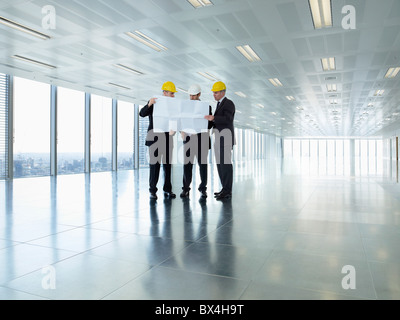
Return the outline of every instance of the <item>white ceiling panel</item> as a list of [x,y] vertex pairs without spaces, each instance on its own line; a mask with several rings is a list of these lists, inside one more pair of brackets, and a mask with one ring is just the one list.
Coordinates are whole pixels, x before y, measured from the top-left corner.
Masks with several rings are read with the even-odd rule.
[[[172,79],[181,89],[186,89],[193,83],[199,83],[203,88],[203,99],[212,100],[211,89],[213,82],[201,76],[197,72],[209,72],[228,84],[228,96],[236,102],[238,111],[236,125],[240,127],[250,127],[280,136],[313,135],[377,135],[390,134],[391,129],[400,127],[400,117],[392,114],[400,113],[400,76],[394,79],[384,79],[388,67],[400,67],[400,0],[334,0],[332,4],[333,28],[314,29],[308,0],[213,0],[213,6],[194,9],[187,0],[110,0],[0,0],[0,15],[50,36],[51,40],[43,40],[0,24],[0,72],[29,78],[139,103],[145,102],[153,95],[159,94],[162,83]],[[125,32],[138,30],[169,48],[164,52],[157,52],[128,36]],[[356,30],[342,29],[342,8],[346,5],[353,5],[356,11]],[[56,29],[45,29],[42,25],[42,7],[52,5],[56,10]],[[250,45],[262,60],[251,63],[235,48],[240,45]],[[56,69],[52,70],[13,59],[13,54],[55,65]],[[336,57],[336,70],[326,72],[322,71],[321,58]],[[122,64],[142,72],[141,76],[116,68],[114,64]],[[278,89],[269,82],[269,78],[278,78],[285,85]],[[328,92],[326,84],[335,84],[338,92]],[[376,89],[386,90],[383,97],[374,97]],[[247,98],[236,96],[235,91],[242,91]],[[286,96],[294,96],[296,101],[287,101]],[[127,88],[109,86],[110,82]],[[184,99],[186,94],[179,92],[177,96]],[[330,102],[334,98],[339,101],[334,106]],[[374,107],[367,108],[373,102]]]

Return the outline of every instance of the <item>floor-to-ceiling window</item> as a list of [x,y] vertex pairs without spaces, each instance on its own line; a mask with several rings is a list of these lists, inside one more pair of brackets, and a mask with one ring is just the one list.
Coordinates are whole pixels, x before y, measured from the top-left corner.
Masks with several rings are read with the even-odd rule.
[[383,153],[384,145],[382,140],[372,139],[353,139],[354,151],[351,151],[351,139],[284,139],[284,153],[286,159],[290,159],[292,166],[296,167],[296,170],[302,174],[309,175],[346,175],[355,174],[356,176],[375,175],[381,175],[384,169],[383,160]]
[[126,102],[120,101],[118,103],[118,144],[117,142],[118,150],[118,169],[121,170],[134,169],[134,104]]
[[7,75],[0,73],[0,180],[8,178],[8,112],[9,90],[9,81]]
[[91,100],[91,171],[93,172],[112,171],[112,99],[96,95],[92,95]]
[[14,153],[14,178],[33,176],[45,176],[50,175],[50,85],[30,80],[14,77],[14,130],[15,134]]
[[84,164],[85,114],[85,93],[83,92],[73,90],[60,87],[59,86],[57,96],[58,96],[57,109],[58,119],[57,123],[58,125],[57,150],[58,154],[57,159],[57,170],[58,174],[65,174],[84,173]]

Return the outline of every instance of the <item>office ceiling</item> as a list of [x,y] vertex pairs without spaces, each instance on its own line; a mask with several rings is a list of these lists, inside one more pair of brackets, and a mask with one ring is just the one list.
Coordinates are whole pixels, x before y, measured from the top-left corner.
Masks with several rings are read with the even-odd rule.
[[[0,72],[123,100],[143,104],[151,97],[160,93],[164,81],[173,81],[178,87],[186,91],[192,82],[200,84],[204,90],[202,100],[212,101],[211,88],[214,82],[203,77],[198,72],[208,72],[228,85],[227,96],[235,102],[237,107],[236,126],[282,136],[387,136],[400,129],[400,74],[392,80],[384,77],[390,67],[400,67],[400,0],[332,0],[333,27],[315,30],[308,0],[211,0],[213,5],[196,9],[186,0],[0,0],[0,16],[49,35],[51,39],[43,40],[0,24]],[[139,31],[167,47],[167,51],[158,52],[133,39],[126,33]],[[250,63],[235,47],[249,44],[262,60]],[[321,58],[335,57],[336,70],[323,71]],[[15,54],[56,67],[51,69],[14,58]],[[351,11],[341,12],[346,4],[354,7],[356,20],[349,20]],[[51,11],[46,11],[49,5],[55,9],[55,25],[50,24]],[[342,19],[346,22],[355,22],[355,29],[343,29]],[[140,71],[141,76],[119,68],[118,64]],[[284,87],[275,87],[270,83],[270,78],[278,78]],[[337,84],[337,92],[328,92],[326,84]],[[384,90],[383,96],[374,96],[375,90]],[[179,92],[176,97],[186,99],[187,93]],[[235,95],[238,91],[244,93],[246,97]],[[286,96],[292,96],[295,100],[290,102]]]

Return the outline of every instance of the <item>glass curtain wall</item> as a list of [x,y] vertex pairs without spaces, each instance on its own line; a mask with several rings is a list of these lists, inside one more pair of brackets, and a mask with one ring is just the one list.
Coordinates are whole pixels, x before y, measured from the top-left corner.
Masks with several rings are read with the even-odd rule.
[[84,155],[85,127],[85,93],[60,87],[59,86],[57,96],[57,114],[58,118],[57,125],[58,125],[57,148],[58,155],[57,156],[57,174],[70,174],[83,173],[85,164]]
[[30,80],[14,77],[14,121],[15,125],[14,162],[14,178],[37,176],[46,176],[50,175],[50,85]]
[[[290,159],[291,164],[295,167],[298,172],[305,175],[312,175],[347,176],[354,173],[356,176],[381,175],[384,173],[384,166],[383,155],[384,144],[382,140],[371,139],[367,140],[353,139],[284,139],[284,155],[285,159]],[[354,153],[352,156],[351,146],[352,140],[354,144]]]
[[118,101],[118,145],[117,143],[118,151],[118,169],[123,170],[134,169],[134,104],[122,101]]
[[91,106],[91,168],[92,172],[95,172],[112,171],[112,99],[103,97],[96,95],[92,95]]

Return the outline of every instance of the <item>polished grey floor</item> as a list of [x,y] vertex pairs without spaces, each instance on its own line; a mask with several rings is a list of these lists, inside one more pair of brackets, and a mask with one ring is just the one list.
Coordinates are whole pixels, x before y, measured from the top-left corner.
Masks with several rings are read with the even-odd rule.
[[[295,170],[287,170],[288,165],[261,161],[236,163],[233,199],[220,202],[212,198],[212,193],[219,190],[219,182],[214,168],[209,171],[209,199],[201,202],[195,187],[189,200],[179,199],[182,175],[181,166],[173,167],[174,191],[179,195],[177,200],[164,200],[161,193],[158,202],[150,202],[148,195],[148,170],[51,177],[33,178],[0,182],[0,300],[74,299],[107,300],[237,300],[304,299],[310,300],[331,299],[400,299],[400,186],[395,178],[366,176],[360,177],[303,175]],[[198,173],[193,183],[198,186]]]

